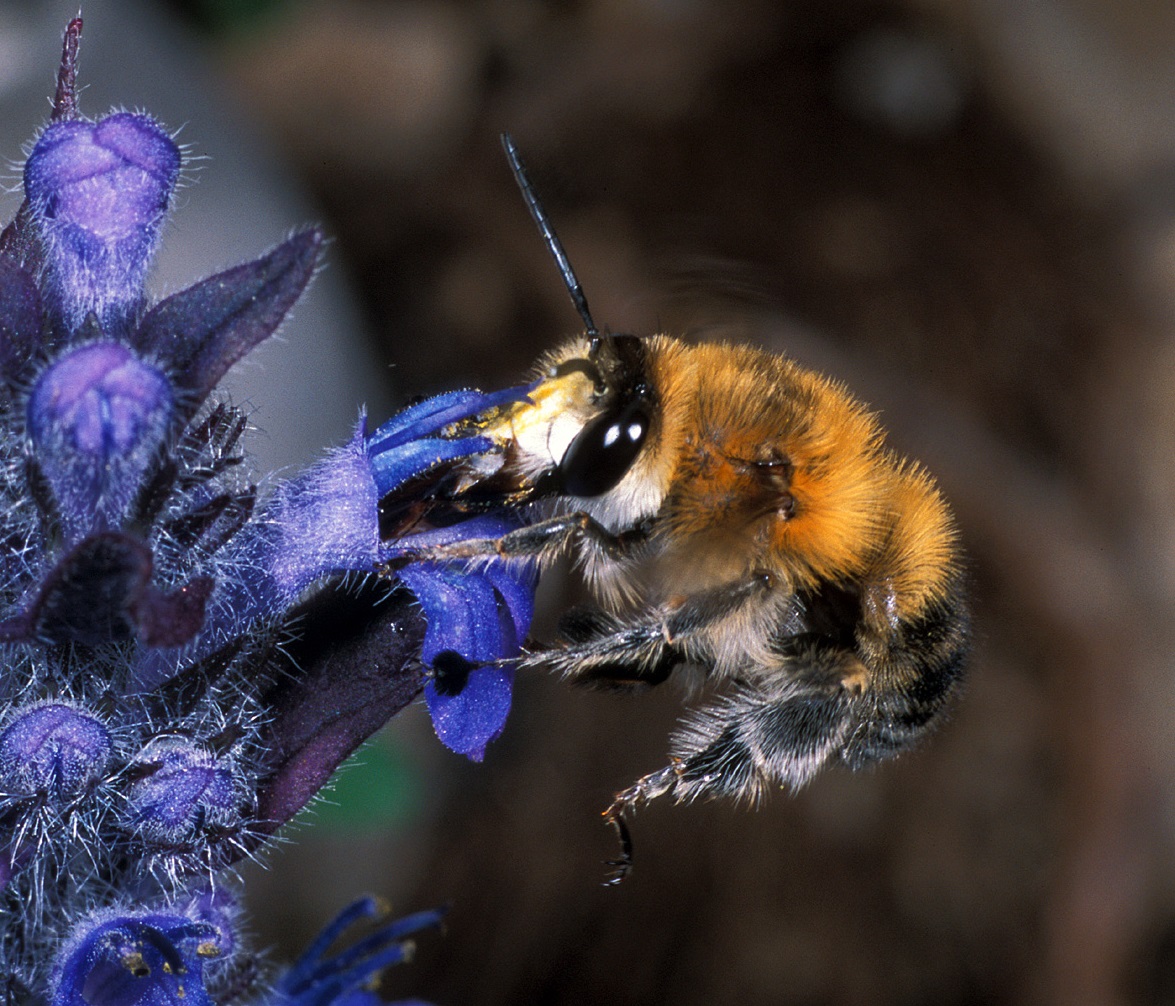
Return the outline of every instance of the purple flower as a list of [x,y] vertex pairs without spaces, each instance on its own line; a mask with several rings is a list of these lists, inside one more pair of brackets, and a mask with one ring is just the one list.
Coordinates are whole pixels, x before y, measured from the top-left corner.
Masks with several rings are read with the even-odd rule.
[[[400,571],[400,577],[419,599],[428,624],[421,655],[434,672],[424,693],[436,732],[445,746],[478,762],[483,759],[486,745],[500,735],[510,707],[514,674],[508,664],[495,663],[517,654],[528,631],[533,612],[533,592],[536,574],[532,565],[507,567],[491,564],[468,570],[419,562]],[[385,558],[425,545],[438,545],[469,538],[497,538],[520,525],[511,515],[487,515],[434,531],[413,535],[390,544],[384,551]]]
[[65,353],[41,374],[27,400],[27,425],[35,459],[54,494],[57,512],[70,539],[78,539],[88,532],[118,525],[125,516],[134,494],[164,440],[172,420],[173,390],[166,376],[157,368],[137,358],[124,344],[103,341],[87,344]]
[[194,921],[186,916],[159,912],[107,911],[81,923],[67,942],[53,973],[51,1006],[180,1006],[212,1006],[213,1002],[204,984],[205,963],[221,955],[223,937],[216,927],[207,921]]
[[29,207],[36,220],[50,275],[54,301],[68,332],[76,332],[91,313],[103,331],[114,332],[129,316],[143,297],[143,285],[180,169],[181,153],[172,139],[148,116],[118,111],[96,122],[79,119],[52,122],[40,136],[24,167],[24,183]]
[[128,765],[129,784],[125,787],[122,826],[133,851],[142,858],[145,867],[160,870],[170,878],[193,872],[199,863],[215,865],[234,859],[248,831],[253,799],[237,755],[231,750],[218,753],[209,742],[201,743],[189,737],[161,736],[146,744]]
[[[419,563],[401,569],[398,576],[418,598],[428,626],[421,656],[433,672],[424,692],[437,737],[452,750],[480,762],[488,743],[501,734],[511,703],[513,671],[495,663],[516,656],[531,624],[536,571],[527,564],[507,568],[497,563],[468,568]],[[449,424],[524,396],[527,389],[519,386],[490,396],[467,391],[438,396],[405,410],[377,430],[367,442],[381,498],[424,474],[436,464],[489,450],[491,442],[481,437],[449,438],[440,435]],[[445,544],[471,538],[497,538],[520,525],[517,516],[504,513],[473,518],[385,543],[380,550],[380,559],[386,561],[423,546]]]
[[[168,132],[147,115],[116,112],[95,121],[80,116],[74,80],[80,19],[67,29],[53,115],[25,162],[25,204],[0,236],[0,565],[0,641],[7,659],[0,683],[0,985],[17,1001],[44,1006],[185,1006],[247,1000],[314,1006],[364,1003],[364,984],[409,952],[408,936],[440,921],[437,911],[386,924],[348,950],[329,954],[333,941],[376,910],[369,900],[348,908],[300,962],[275,981],[240,932],[230,866],[258,849],[314,796],[358,745],[423,692],[440,738],[475,759],[501,731],[512,698],[509,659],[517,654],[531,617],[533,572],[525,568],[406,565],[398,583],[375,574],[416,545],[505,533],[518,519],[502,512],[428,525],[427,485],[443,465],[493,449],[484,438],[453,436],[452,424],[526,393],[456,392],[413,405],[369,435],[361,418],[353,437],[298,474],[259,491],[244,450],[245,417],[215,390],[229,368],[276,331],[319,267],[324,237],[314,229],[297,232],[264,254],[150,304],[144,286],[183,158]],[[412,536],[388,527],[380,503],[392,498],[422,510]]]
[[106,772],[113,752],[113,741],[110,731],[100,718],[64,702],[42,702],[16,711],[0,734],[0,804],[38,799],[60,807],[93,787]]

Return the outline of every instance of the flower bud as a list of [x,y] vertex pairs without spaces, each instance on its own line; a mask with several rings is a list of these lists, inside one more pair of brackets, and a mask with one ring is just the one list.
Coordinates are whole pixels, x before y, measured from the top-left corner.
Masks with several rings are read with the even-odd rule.
[[54,801],[65,801],[84,792],[102,777],[106,771],[112,750],[111,735],[100,720],[87,712],[63,703],[47,703],[26,709],[18,713],[0,733],[0,786],[8,797],[43,795]]
[[53,490],[64,527],[71,538],[119,524],[140,489],[144,477],[167,433],[173,406],[173,392],[166,375],[116,342],[96,342],[69,351],[45,370],[36,381],[27,405],[27,422],[35,458]]
[[243,799],[231,756],[218,757],[198,743],[184,737],[160,737],[148,744],[134,760],[130,770],[137,777],[126,792],[128,829],[148,847],[163,850],[179,850],[202,839],[210,832],[234,831],[241,824]]
[[39,137],[24,167],[25,192],[40,235],[48,270],[48,282],[63,320],[70,332],[77,330],[91,311],[107,333],[127,321],[142,300],[144,282],[182,161],[178,146],[151,117],[120,111],[94,123],[81,119],[53,122]]

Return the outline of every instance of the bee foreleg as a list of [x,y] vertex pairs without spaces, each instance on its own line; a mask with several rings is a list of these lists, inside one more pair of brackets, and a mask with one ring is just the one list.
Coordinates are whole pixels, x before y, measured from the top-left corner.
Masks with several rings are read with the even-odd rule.
[[552,560],[567,548],[577,546],[612,561],[627,558],[634,546],[647,539],[647,532],[640,526],[614,534],[585,512],[574,512],[560,515],[511,531],[499,538],[476,538],[444,544],[412,548],[409,538],[395,544],[393,556],[382,564],[384,572],[392,572],[414,562],[456,562],[486,558],[519,559],[536,559],[543,563]]

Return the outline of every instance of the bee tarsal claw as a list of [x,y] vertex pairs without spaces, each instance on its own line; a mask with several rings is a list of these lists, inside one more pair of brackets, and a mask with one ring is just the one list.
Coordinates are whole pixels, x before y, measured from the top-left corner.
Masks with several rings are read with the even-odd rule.
[[601,885],[608,887],[618,886],[629,874],[633,866],[633,845],[629,828],[621,815],[621,809],[615,804],[604,813],[605,822],[615,829],[621,850],[619,859],[605,860],[604,865],[612,870]]

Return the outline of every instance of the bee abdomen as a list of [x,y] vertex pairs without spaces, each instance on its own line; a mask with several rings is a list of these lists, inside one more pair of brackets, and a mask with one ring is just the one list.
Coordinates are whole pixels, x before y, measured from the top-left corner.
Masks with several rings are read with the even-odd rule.
[[841,760],[853,768],[894,755],[912,746],[918,739],[935,726],[961,682],[969,648],[970,624],[966,605],[960,600],[961,590],[951,590],[944,600],[934,602],[919,618],[899,626],[898,642],[879,667],[873,669],[872,686],[857,700],[865,705],[856,728],[841,753]]
[[689,801],[699,796],[725,796],[754,800],[771,784],[793,789],[802,786],[826,764],[840,762],[854,769],[892,756],[914,745],[939,719],[960,682],[968,647],[969,619],[959,591],[952,591],[945,600],[933,602],[918,619],[902,624],[884,659],[866,666],[842,634],[805,633],[791,637],[778,650],[788,670],[733,689],[712,704],[696,710],[675,738],[676,778],[671,791],[677,800]]

